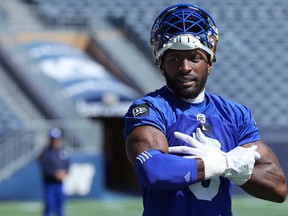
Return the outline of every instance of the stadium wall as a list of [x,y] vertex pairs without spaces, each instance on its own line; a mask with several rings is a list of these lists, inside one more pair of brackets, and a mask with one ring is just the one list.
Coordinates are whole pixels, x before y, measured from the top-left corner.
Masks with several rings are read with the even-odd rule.
[[[84,199],[99,198],[103,195],[105,179],[104,168],[104,158],[102,154],[97,155],[71,155],[71,163],[68,176],[65,180],[64,185],[64,189],[66,194],[69,199]],[[8,179],[0,183],[0,200],[37,200],[42,198],[43,191],[42,188],[42,182],[41,171],[37,160],[35,160],[14,174]]]

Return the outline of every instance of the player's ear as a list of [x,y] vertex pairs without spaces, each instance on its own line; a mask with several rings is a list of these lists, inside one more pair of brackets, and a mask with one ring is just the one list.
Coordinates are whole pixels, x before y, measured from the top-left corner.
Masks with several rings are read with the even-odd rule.
[[160,64],[162,65],[159,65],[159,68],[162,75],[164,75],[164,73],[165,69],[164,64]]
[[207,73],[210,75],[213,68],[211,64],[209,64],[207,69]]
[[165,67],[163,62],[163,58],[159,59],[161,60],[156,61],[156,65],[157,65],[162,75],[164,75]]

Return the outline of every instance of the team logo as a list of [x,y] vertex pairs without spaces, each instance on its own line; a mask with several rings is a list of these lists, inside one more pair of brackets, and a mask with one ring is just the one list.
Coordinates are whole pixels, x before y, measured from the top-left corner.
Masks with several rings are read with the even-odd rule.
[[149,114],[149,106],[146,104],[142,104],[140,105],[139,105],[136,107],[132,109],[132,112],[134,117],[141,116],[148,116]]
[[203,114],[197,114],[197,120],[200,121],[201,124],[205,124],[206,122],[206,116]]
[[197,119],[200,123],[200,127],[202,131],[207,131],[205,132],[210,133],[211,131],[210,125],[205,124],[206,122],[206,116],[203,114],[197,114]]

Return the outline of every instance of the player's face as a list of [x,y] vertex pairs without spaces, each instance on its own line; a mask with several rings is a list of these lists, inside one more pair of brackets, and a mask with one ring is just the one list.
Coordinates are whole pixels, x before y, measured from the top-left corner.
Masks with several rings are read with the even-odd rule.
[[172,89],[176,94],[182,98],[186,99],[193,98],[197,97],[204,89],[209,73],[210,68],[211,66],[208,61],[207,56],[200,50],[170,50],[164,55],[163,68],[163,73],[167,83],[168,87]]

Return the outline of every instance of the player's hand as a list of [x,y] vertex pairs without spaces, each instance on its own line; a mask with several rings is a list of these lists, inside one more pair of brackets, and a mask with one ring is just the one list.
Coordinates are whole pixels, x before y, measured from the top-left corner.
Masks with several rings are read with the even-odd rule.
[[64,179],[67,175],[67,171],[63,170],[57,170],[55,173],[55,178],[59,181],[63,181]]
[[171,154],[181,156],[187,158],[194,158],[198,157],[199,159],[199,156],[194,155],[194,151],[195,149],[191,147],[185,146],[171,146],[173,147],[169,147],[169,154]]
[[[204,162],[205,174],[205,179],[209,179],[215,176],[219,176],[224,175],[225,171],[228,169],[228,165],[226,155],[224,152],[222,152],[218,146],[219,142],[217,143],[213,140],[206,137],[202,132],[200,128],[197,128],[195,136],[197,137],[195,138],[194,138],[188,135],[178,132],[174,133],[175,137],[184,141],[192,146],[192,148],[188,147],[186,148],[182,148],[184,150],[184,153],[189,153],[190,155],[194,155],[198,157],[202,158],[203,162]],[[171,151],[171,153],[181,149],[181,148],[171,147],[169,149],[169,154]]]
[[233,149],[227,153],[227,158],[229,169],[225,172],[224,176],[231,180],[238,185],[242,185],[247,182],[250,178],[254,167],[255,161],[260,159],[260,154],[256,151],[257,147],[258,146],[253,146],[249,148],[246,148],[239,146]]
[[[251,176],[254,166],[256,160],[260,159],[260,154],[256,150],[258,146],[253,146],[249,148],[244,148],[239,146],[227,153],[220,150],[221,144],[218,142],[205,136],[199,128],[197,128],[196,133],[196,139],[187,135],[175,131],[175,137],[176,137],[192,145],[192,148],[185,146],[169,147],[169,153],[178,154],[182,153],[190,155],[194,155],[200,157],[204,161],[205,171],[205,179],[207,179],[209,175],[215,176],[217,173],[213,174],[214,166],[220,165],[219,172],[220,174],[220,169],[223,170],[224,166],[222,159],[220,164],[218,162],[213,156],[214,155],[221,155],[225,156],[226,162],[225,172],[224,170],[223,176],[228,178],[234,182],[238,185],[241,185],[248,181]],[[212,158],[208,158],[211,153],[207,154],[213,150]],[[209,174],[210,167],[212,170],[212,174]]]

